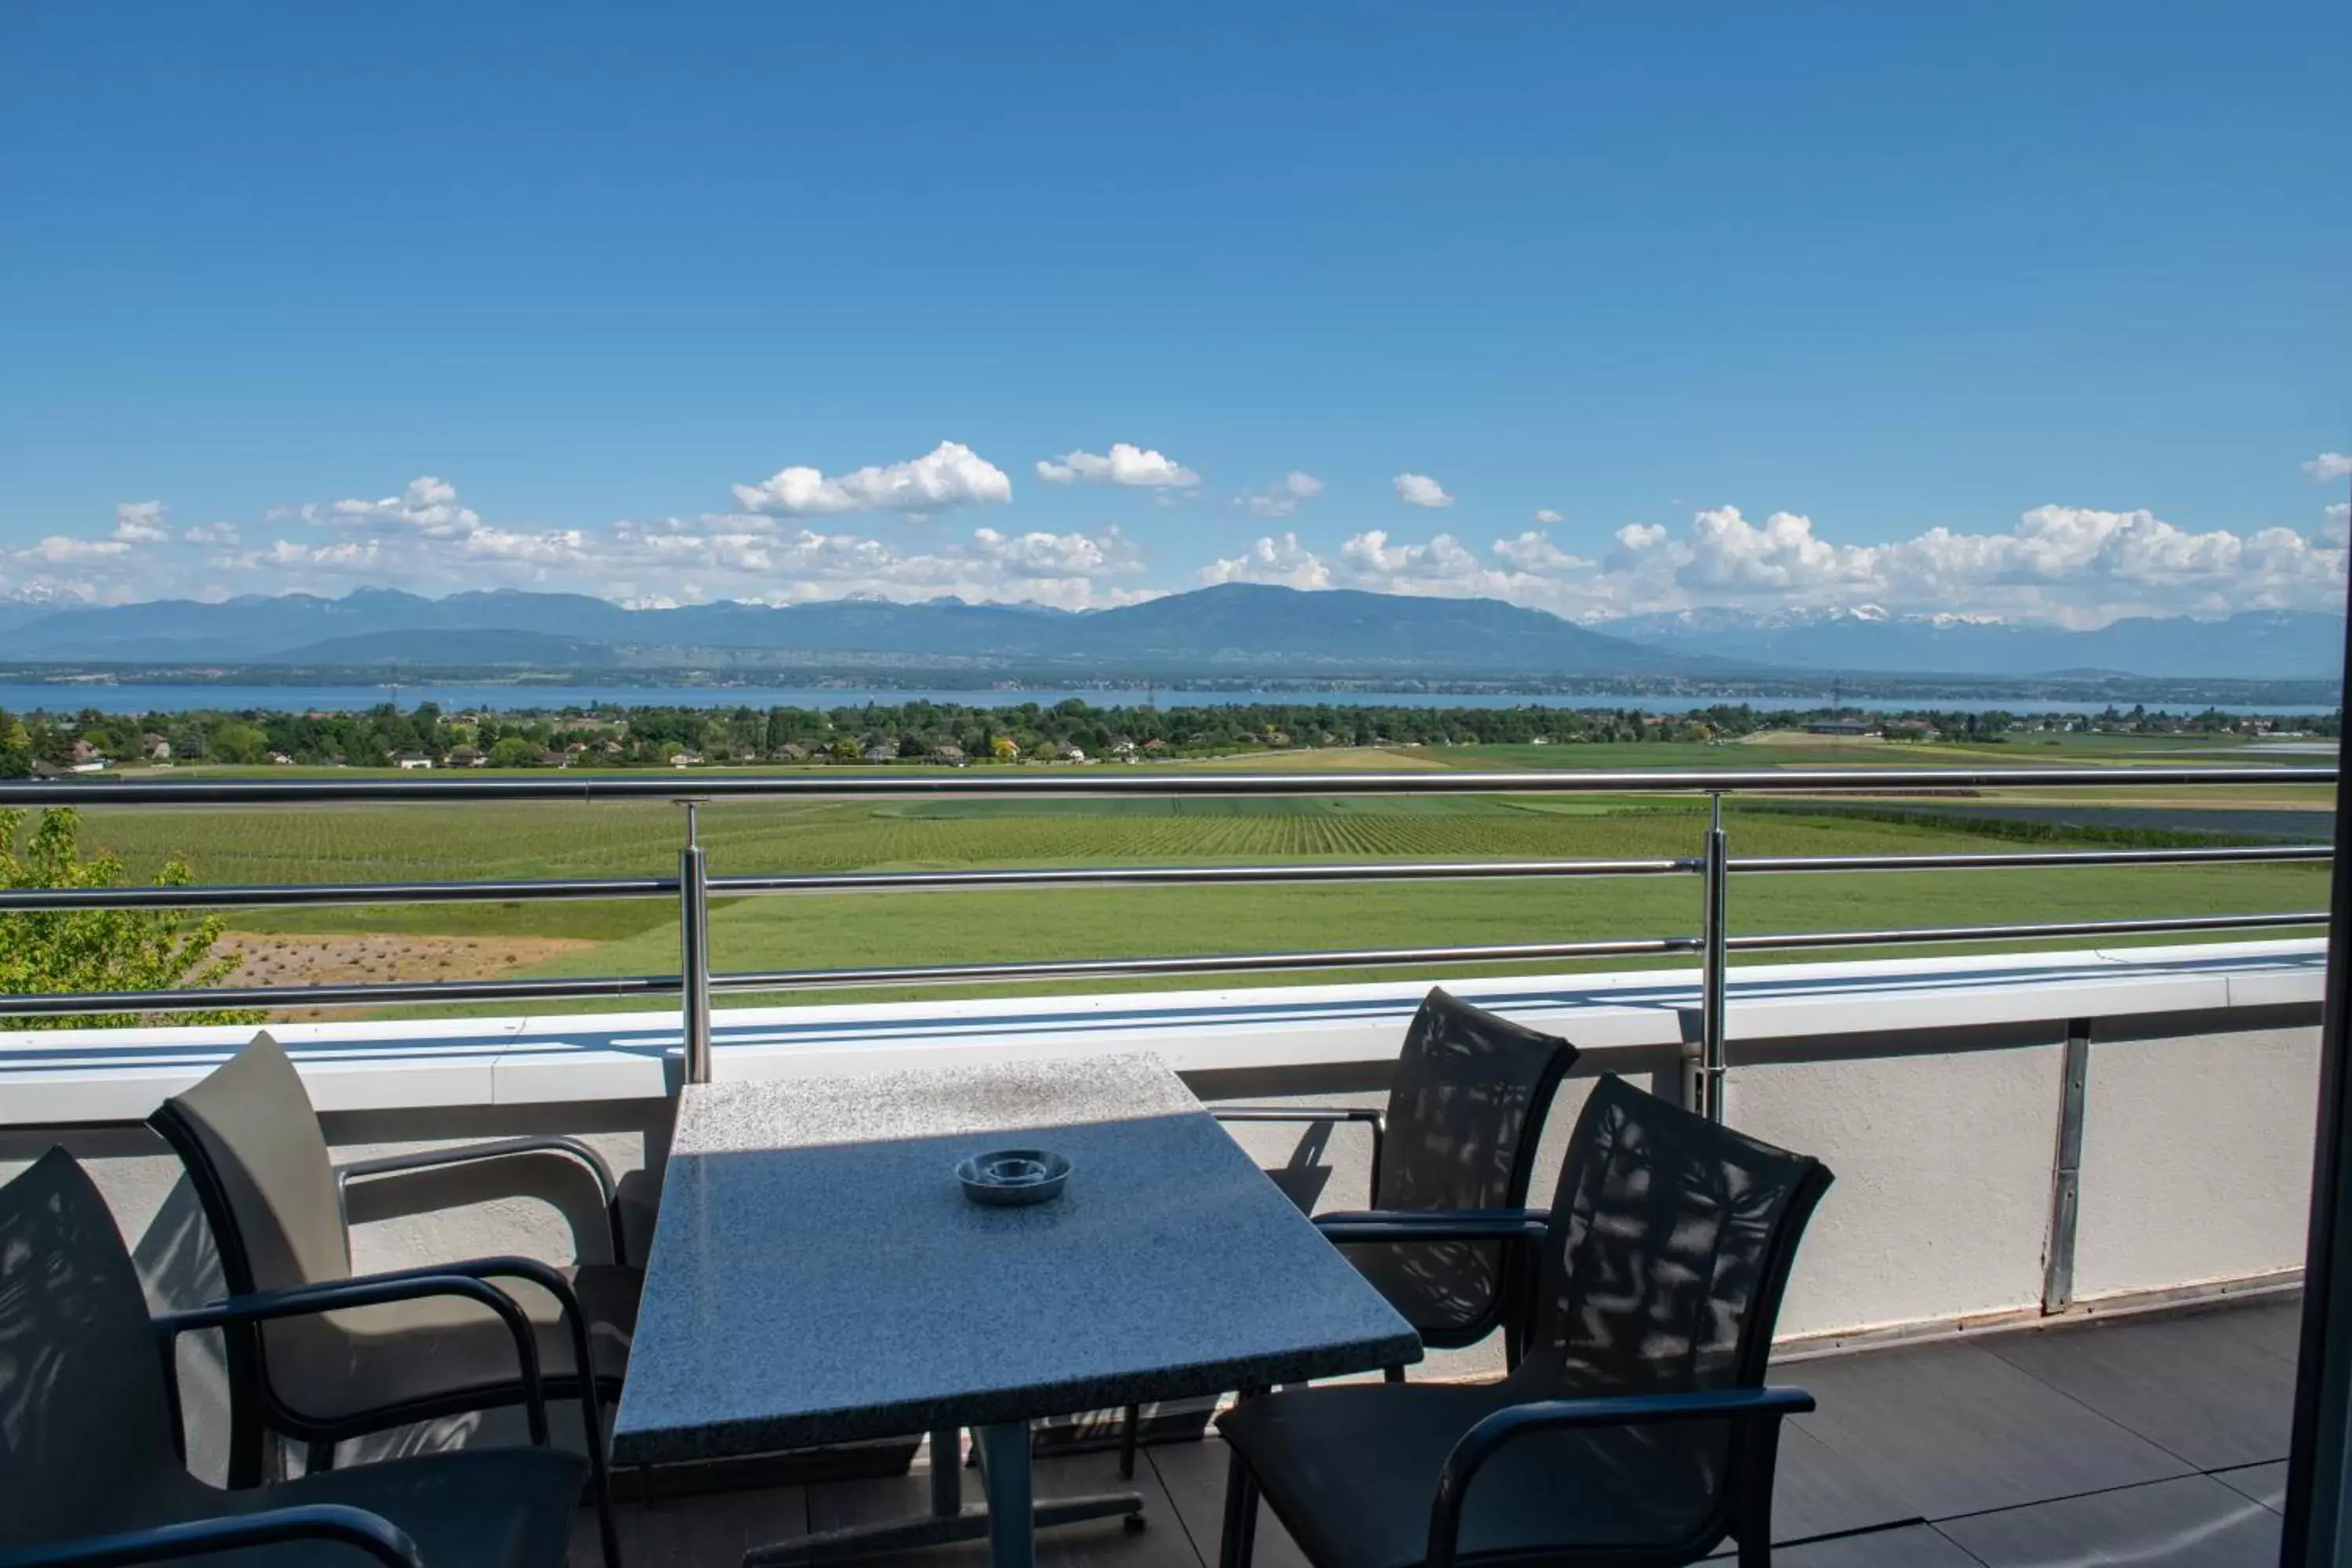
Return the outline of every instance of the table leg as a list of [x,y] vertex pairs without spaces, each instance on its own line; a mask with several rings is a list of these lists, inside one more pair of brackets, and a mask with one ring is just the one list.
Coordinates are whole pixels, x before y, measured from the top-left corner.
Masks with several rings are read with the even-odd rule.
[[[1026,1423],[1009,1423],[1001,1426],[975,1428],[974,1458],[982,1463],[987,1506],[966,1506],[961,1499],[959,1429],[951,1427],[931,1432],[930,1511],[901,1520],[852,1526],[751,1548],[742,1557],[742,1568],[823,1568],[858,1562],[882,1553],[989,1538],[993,1565],[1034,1568],[1034,1529],[1119,1517],[1130,1531],[1143,1528],[1142,1496],[1134,1492],[1097,1494],[1034,1502]],[[1011,1506],[999,1491],[996,1475],[1019,1489],[1021,1505]],[[1003,1555],[1013,1536],[1020,1538],[1016,1555],[1009,1560]],[[1009,1458],[992,1450],[991,1435],[1010,1452]]]
[[983,1486],[988,1508],[992,1568],[1035,1568],[1034,1506],[1029,1429],[1027,1422],[1007,1422],[975,1427],[975,1437],[981,1448]]
[[929,1434],[932,1517],[950,1518],[961,1514],[961,1480],[962,1463],[960,1426],[936,1429]]

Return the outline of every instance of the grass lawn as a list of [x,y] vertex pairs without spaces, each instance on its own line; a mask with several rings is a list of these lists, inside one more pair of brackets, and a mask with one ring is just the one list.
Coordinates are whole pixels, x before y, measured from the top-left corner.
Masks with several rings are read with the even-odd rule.
[[[1503,795],[720,802],[702,810],[713,874],[1016,866],[1686,857],[1701,851],[1706,803],[1679,795]],[[712,909],[713,963],[719,971],[846,968],[887,964],[1494,943],[1691,934],[1699,923],[1696,877],[1307,887],[1103,889],[722,899]],[[664,802],[332,805],[294,811],[226,807],[88,807],[84,844],[115,849],[142,881],[172,854],[186,854],[205,883],[518,879],[674,872],[682,814]],[[1732,929],[1751,932],[1996,923],[2320,909],[2326,900],[2326,867],[2318,864],[1735,879]],[[677,964],[675,903],[655,900],[234,912],[235,931],[300,937],[459,938],[556,938],[593,944],[501,973],[572,975],[671,973]],[[1864,820],[1787,799],[1727,805],[1734,855],[1902,854],[2021,847],[1965,823]],[[1632,746],[1437,748],[1413,761],[1449,767],[1579,764],[1592,768],[1761,766],[1778,759],[1773,747]],[[1101,982],[1088,990],[1279,983],[1270,976]],[[2183,805],[2256,805],[2257,791],[2162,791]],[[1860,759],[1956,764],[1959,749],[1904,746]],[[1067,991],[1067,982],[933,992],[960,996]],[[1790,749],[1802,766],[1864,748],[1836,743]],[[376,943],[377,977],[435,978],[426,959],[386,972]],[[824,994],[880,1001],[919,994],[899,988]],[[2333,792],[2302,785],[2297,803],[2323,806]],[[1297,979],[1395,978],[1402,971],[1374,971]],[[1640,966],[1616,959],[1532,969]],[[1453,973],[1510,973],[1487,964]]]

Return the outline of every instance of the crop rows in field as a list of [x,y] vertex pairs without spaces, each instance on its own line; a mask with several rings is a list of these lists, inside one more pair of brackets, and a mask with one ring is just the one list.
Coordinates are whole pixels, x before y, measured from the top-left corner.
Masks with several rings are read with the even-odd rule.
[[[1063,802],[1027,815],[853,802],[717,805],[704,812],[703,836],[716,874],[938,867],[1328,860],[1643,858],[1695,855],[1700,847],[1703,816],[1695,802],[1484,799],[1182,802],[1233,809],[1136,810],[1170,802]],[[435,809],[352,807],[301,811],[128,810],[90,813],[85,841],[121,852],[131,878],[145,880],[170,854],[186,855],[200,882],[219,883],[508,879],[667,872],[674,868],[682,823],[675,808],[652,805],[524,805],[496,804]],[[1735,854],[1833,854],[1999,847],[1967,826],[1873,821],[1775,806],[1732,813]],[[955,808],[1005,803],[954,802]]]

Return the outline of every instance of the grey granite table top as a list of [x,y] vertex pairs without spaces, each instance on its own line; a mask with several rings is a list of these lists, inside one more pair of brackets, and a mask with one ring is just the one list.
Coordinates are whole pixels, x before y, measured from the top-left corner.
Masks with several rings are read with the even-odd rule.
[[[1412,1328],[1320,1236],[1155,1056],[1128,1055],[787,1081],[689,1086],[684,1090],[613,1447],[618,1463],[668,1463],[1054,1415],[1350,1373],[1421,1359]],[[1066,1153],[1076,1168],[1062,1197],[1034,1208],[984,1208],[963,1196],[953,1169],[969,1153],[1027,1144]]]

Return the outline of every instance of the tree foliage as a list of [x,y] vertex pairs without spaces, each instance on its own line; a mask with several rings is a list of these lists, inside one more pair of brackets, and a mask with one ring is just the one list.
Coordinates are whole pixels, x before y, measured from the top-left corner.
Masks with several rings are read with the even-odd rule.
[[[110,993],[209,985],[226,977],[236,966],[235,958],[213,952],[226,924],[220,916],[192,917],[177,910],[86,910],[0,914],[0,994]],[[81,858],[79,811],[53,807],[26,832],[27,811],[0,809],[0,887],[47,889],[114,887],[123,871],[120,859],[104,851]],[[0,1026],[26,1028],[130,1026],[159,1016],[127,1013],[8,1020]],[[257,1021],[262,1015],[252,1011],[215,1010],[170,1016],[173,1022],[200,1024]],[[183,886],[194,879],[186,860],[174,858],[154,878],[155,886]]]

